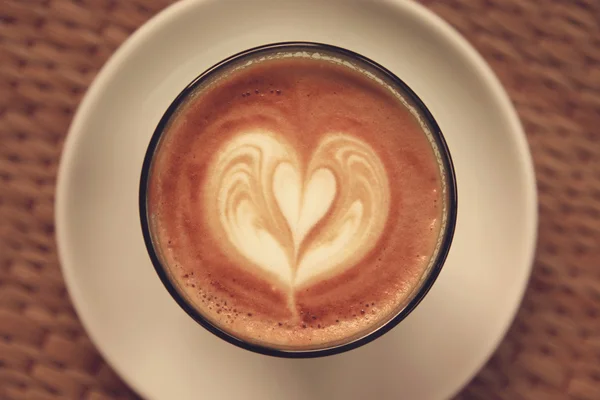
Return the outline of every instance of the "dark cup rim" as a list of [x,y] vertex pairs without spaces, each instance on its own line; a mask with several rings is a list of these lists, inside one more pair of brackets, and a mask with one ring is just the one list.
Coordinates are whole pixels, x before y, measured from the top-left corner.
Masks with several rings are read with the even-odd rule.
[[[273,43],[252,48],[233,55],[214,65],[202,73],[184,88],[166,110],[153,133],[144,158],[141,173],[139,193],[139,208],[142,231],[147,250],[155,270],[166,289],[182,309],[200,325],[218,337],[241,348],[264,355],[288,358],[313,358],[337,354],[357,348],[371,342],[388,332],[408,316],[418,305],[429,291],[439,275],[448,255],[454,234],[457,216],[457,188],[454,167],[448,147],[440,128],[425,104],[407,84],[386,68],[372,60],[352,51],[332,45],[313,42],[294,41]],[[279,349],[245,341],[219,328],[202,315],[178,290],[171,280],[156,251],[152,237],[147,209],[147,192],[153,158],[163,132],[172,116],[194,90],[209,77],[223,67],[242,58],[255,55],[262,52],[271,52],[275,50],[288,51],[294,48],[301,48],[308,51],[317,51],[321,50],[336,53],[357,61],[382,74],[416,107],[419,114],[426,122],[440,155],[442,173],[446,175],[447,214],[446,225],[436,258],[427,275],[421,282],[412,298],[397,314],[382,325],[370,332],[349,342],[329,347],[303,350]]]

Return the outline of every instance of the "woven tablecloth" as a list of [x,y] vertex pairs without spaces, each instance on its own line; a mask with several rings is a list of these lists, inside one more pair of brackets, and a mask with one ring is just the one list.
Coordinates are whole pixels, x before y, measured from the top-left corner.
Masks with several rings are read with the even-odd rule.
[[[539,194],[540,228],[538,249],[532,278],[522,306],[508,334],[489,363],[457,398],[462,399],[536,399],[600,399],[600,0],[422,0],[425,5],[451,23],[484,55],[507,89],[524,124],[535,163]],[[139,26],[171,2],[163,0],[0,0],[0,399],[128,399],[137,397],[116,375],[97,352],[82,327],[68,297],[58,263],[54,233],[53,209],[57,167],[68,126],[80,99],[98,71],[114,50]]]

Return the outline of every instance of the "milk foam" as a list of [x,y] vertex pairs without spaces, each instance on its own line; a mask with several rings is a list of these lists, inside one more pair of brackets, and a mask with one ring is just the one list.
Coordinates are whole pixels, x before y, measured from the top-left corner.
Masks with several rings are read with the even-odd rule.
[[368,144],[357,138],[343,133],[331,133],[324,136],[306,161],[282,135],[272,132],[257,130],[238,134],[224,144],[215,156],[209,171],[204,192],[207,215],[212,216],[211,228],[215,236],[228,239],[220,241],[226,253],[236,252],[245,262],[244,268],[258,268],[273,278],[292,288],[341,272],[355,265],[375,246],[385,227],[390,207],[390,188],[386,171],[378,155]]
[[345,343],[381,326],[410,300],[435,259],[446,210],[444,184],[435,147],[420,120],[387,82],[374,79],[359,61],[356,69],[333,58],[306,57],[293,52],[294,57],[252,58],[252,63],[239,68],[237,63],[203,83],[180,108],[163,135],[152,166],[147,203],[163,264],[179,291],[200,314],[217,327],[242,340],[277,348],[308,349]]

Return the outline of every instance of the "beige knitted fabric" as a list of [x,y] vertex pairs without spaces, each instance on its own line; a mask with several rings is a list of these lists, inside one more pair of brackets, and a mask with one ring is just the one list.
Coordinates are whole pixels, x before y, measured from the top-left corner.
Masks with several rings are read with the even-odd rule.
[[[531,284],[515,323],[490,362],[457,398],[461,399],[506,400],[600,399],[600,0],[421,0],[453,25],[482,53],[504,83],[522,119],[534,157],[539,188],[540,226],[539,246]],[[137,398],[103,360],[86,335],[72,307],[58,265],[54,235],[53,208],[57,166],[68,125],[83,93],[107,58],[129,34],[170,2],[165,0],[0,0],[0,399],[94,399]]]

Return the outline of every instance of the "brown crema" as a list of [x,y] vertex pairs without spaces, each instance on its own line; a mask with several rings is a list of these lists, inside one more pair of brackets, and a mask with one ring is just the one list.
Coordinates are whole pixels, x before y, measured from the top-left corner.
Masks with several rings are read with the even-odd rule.
[[443,198],[439,164],[419,121],[388,87],[349,67],[326,60],[298,57],[263,60],[230,72],[198,90],[175,112],[165,130],[151,166],[147,202],[154,244],[169,275],[182,295],[217,327],[245,341],[282,349],[308,349],[340,344],[374,330],[395,315],[418,287],[438,242]]

